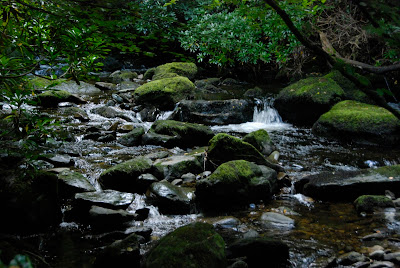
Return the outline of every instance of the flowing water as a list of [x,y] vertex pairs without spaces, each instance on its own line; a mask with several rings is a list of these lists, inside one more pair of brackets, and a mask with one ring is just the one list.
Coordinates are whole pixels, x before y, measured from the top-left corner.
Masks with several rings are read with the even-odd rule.
[[[295,192],[289,184],[269,203],[250,204],[247,209],[228,215],[222,215],[210,217],[200,214],[194,214],[177,216],[161,215],[156,207],[147,205],[145,197],[137,194],[128,211],[133,212],[146,206],[150,212],[148,219],[142,222],[131,222],[131,228],[148,227],[152,229],[152,238],[156,239],[181,226],[194,221],[214,222],[222,217],[233,216],[240,220],[239,225],[229,228],[238,236],[251,231],[256,231],[262,236],[275,237],[283,240],[290,246],[291,262],[292,267],[324,267],[331,258],[352,250],[362,252],[368,243],[361,241],[362,236],[373,233],[390,233],[395,237],[400,235],[399,220],[392,209],[369,217],[362,217],[355,212],[352,204],[342,203],[319,202]],[[239,136],[260,129],[267,130],[280,153],[279,161],[293,181],[307,175],[329,170],[352,170],[396,164],[400,163],[399,150],[385,151],[378,147],[345,144],[314,136],[309,128],[300,128],[284,122],[273,106],[273,98],[258,99],[254,108],[253,121],[235,125],[215,126],[211,128],[215,133],[224,132]],[[130,159],[135,156],[156,152],[164,149],[157,146],[148,146],[126,147],[115,142],[103,143],[85,139],[79,133],[76,141],[59,144],[51,152],[74,154],[75,169],[85,175],[97,189],[102,190],[97,180],[102,171],[120,162]],[[88,114],[90,121],[86,125],[73,120],[64,123],[68,129],[75,131],[95,127],[106,131],[116,122],[142,125],[147,129],[151,127],[151,122],[142,122],[140,117],[134,112],[115,108],[125,114],[124,118],[106,118],[90,112],[92,109],[104,105],[105,99],[93,97],[92,102],[81,106]],[[295,220],[294,228],[275,226],[264,227],[258,220],[261,214],[268,211],[275,211],[288,215]],[[69,230],[83,228],[74,222],[63,222],[59,228]],[[394,237],[392,241],[384,240],[385,248],[399,248],[399,242]],[[175,148],[168,151],[177,154],[185,152],[181,149]],[[168,118],[170,112],[160,114],[159,119]]]

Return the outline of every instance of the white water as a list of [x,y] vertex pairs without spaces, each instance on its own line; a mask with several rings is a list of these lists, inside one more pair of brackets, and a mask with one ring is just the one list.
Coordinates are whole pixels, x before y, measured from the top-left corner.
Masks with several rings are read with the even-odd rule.
[[220,132],[228,132],[245,133],[249,133],[260,129],[264,129],[268,131],[274,131],[288,129],[292,127],[292,124],[284,123],[277,110],[273,108],[273,98],[266,98],[261,100],[256,98],[256,106],[254,107],[253,118],[252,122],[248,122],[240,124],[232,124],[221,126],[215,126],[211,127],[213,131]]

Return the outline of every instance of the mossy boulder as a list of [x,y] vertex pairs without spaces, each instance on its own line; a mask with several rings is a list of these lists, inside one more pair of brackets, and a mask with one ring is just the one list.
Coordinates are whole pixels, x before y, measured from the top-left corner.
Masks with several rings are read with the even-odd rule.
[[194,95],[195,86],[188,78],[180,76],[171,78],[167,78],[149,82],[137,88],[134,92],[134,96],[137,104],[142,104],[147,105],[154,106],[162,110],[172,110],[177,102],[184,99],[188,98]]
[[141,193],[145,192],[150,184],[146,185],[142,185],[143,180],[138,180],[138,177],[142,174],[149,173],[152,167],[152,161],[145,157],[136,157],[136,158],[123,162],[112,167],[106,170],[100,175],[99,180],[100,184],[106,189],[112,189],[121,191],[125,191],[133,193]]
[[353,201],[358,197],[362,195],[380,195],[385,193],[385,190],[390,190],[396,195],[400,195],[400,165],[380,167],[375,169],[366,169],[358,171],[346,171],[324,172],[317,174],[308,176],[303,178],[295,184],[296,192],[302,193],[313,198],[322,200],[343,201]]
[[119,137],[117,141],[121,144],[125,146],[133,146],[140,145],[141,143],[141,138],[145,133],[145,131],[143,127],[137,127],[128,133]]
[[223,239],[214,229],[212,225],[204,223],[197,222],[179,228],[160,239],[156,246],[151,249],[147,255],[144,262],[144,267],[149,268],[153,268],[163,267],[168,268],[183,267],[202,268],[206,267],[211,268],[227,267],[227,262],[225,254],[225,243]]
[[276,150],[276,147],[272,141],[267,131],[263,129],[259,129],[261,130],[254,131],[250,133],[243,137],[243,141],[246,142],[250,143],[252,145],[259,151],[264,155],[269,156],[272,152]]
[[260,166],[252,162],[241,160],[235,160],[224,163],[217,168],[209,177],[199,180],[196,185],[196,190],[195,194],[200,207],[206,210],[211,210],[224,208],[225,209],[232,208],[239,205],[243,205],[253,201],[265,200],[270,198],[277,189],[277,173],[272,169],[265,166]]
[[39,104],[40,105],[44,107],[57,107],[58,104],[62,102],[70,102],[79,104],[84,103],[85,103],[85,101],[78,97],[64,90],[48,90],[36,96]]
[[35,78],[29,80],[30,85],[36,90],[42,90],[49,87],[54,86],[55,86],[64,82],[68,80],[64,79],[51,80],[39,77],[35,77]]
[[359,197],[354,201],[354,205],[358,213],[359,212],[372,212],[375,210],[373,209],[389,207],[394,207],[394,205],[392,199],[386,196],[382,195],[364,195]]
[[242,139],[223,133],[219,133],[212,138],[209,142],[208,153],[207,152],[209,163],[211,169],[215,169],[215,168],[223,163],[233,160],[245,160],[270,167],[276,170],[283,171],[282,167],[272,163],[271,161],[267,159],[251,144],[241,140]]
[[160,179],[160,180],[164,179],[171,182],[175,179],[181,178],[181,176],[187,173],[192,173],[196,174],[201,173],[203,169],[202,165],[196,157],[191,155],[176,155],[165,158],[156,160],[153,166],[154,171],[154,175]]
[[325,78],[329,78],[333,80],[344,90],[345,94],[345,98],[349,100],[353,100],[365,103],[373,104],[373,101],[363,92],[356,87],[355,84],[345,77],[337,70],[333,70],[324,76]]
[[171,62],[173,63],[169,63],[156,67],[154,71],[154,75],[152,76],[152,80],[157,80],[166,78],[170,78],[178,76],[182,76],[186,77],[190,79],[193,79],[197,73],[197,67],[194,63],[184,62]]
[[177,146],[181,148],[190,148],[197,145],[197,146],[206,145],[207,143],[214,135],[210,127],[198,124],[192,123],[183,122],[171,120],[158,120],[153,124],[148,132],[144,135],[143,139],[145,144],[151,144],[158,145],[170,148]]
[[310,78],[303,79],[281,90],[276,99],[274,105],[279,112],[283,119],[295,124],[304,125],[312,125],[319,117],[319,116],[326,112],[335,104],[345,98],[345,92],[335,81],[330,78],[322,77],[308,77]]
[[381,107],[349,100],[336,104],[329,112],[322,115],[314,125],[312,129],[314,134],[338,139],[347,140],[360,143],[374,143],[382,145],[388,145],[400,143],[400,120],[387,110]]
[[130,81],[133,79],[138,78],[138,74],[135,72],[124,70],[122,71],[116,71],[111,74],[110,77],[111,78],[113,83],[116,84],[120,83],[123,81]]

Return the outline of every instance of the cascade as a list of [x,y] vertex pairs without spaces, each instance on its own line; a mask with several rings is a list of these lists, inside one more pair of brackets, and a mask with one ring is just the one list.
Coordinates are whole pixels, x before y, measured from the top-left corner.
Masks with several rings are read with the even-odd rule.
[[253,121],[253,122],[257,122],[266,124],[277,123],[283,123],[282,119],[277,110],[273,108],[274,98],[270,97],[266,98],[260,99],[256,99],[256,104],[254,108]]

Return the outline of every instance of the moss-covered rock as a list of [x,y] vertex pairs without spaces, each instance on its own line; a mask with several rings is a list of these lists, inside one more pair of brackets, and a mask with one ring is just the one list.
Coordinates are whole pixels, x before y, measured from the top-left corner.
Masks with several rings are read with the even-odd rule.
[[197,174],[203,171],[202,165],[195,156],[189,155],[176,155],[165,158],[156,160],[153,165],[154,171],[155,176],[162,180],[165,179],[171,182],[175,179],[181,178],[181,176],[187,173],[192,173]]
[[135,90],[134,95],[135,99],[138,104],[142,104],[154,106],[162,110],[172,110],[176,103],[191,96],[193,96],[195,88],[194,84],[187,78],[180,76],[171,78],[167,78],[149,82],[141,86]]
[[136,72],[128,71],[124,70],[126,71],[119,71],[113,72],[110,76],[111,79],[112,77],[112,82],[115,84],[121,83],[123,81],[129,81],[133,79],[138,77],[138,75]]
[[58,103],[63,102],[83,103],[86,103],[82,99],[66,91],[62,90],[49,90],[37,95],[37,99],[40,105],[44,107],[57,107]]
[[284,170],[279,166],[272,163],[261,154],[254,146],[249,143],[245,142],[238,138],[224,133],[220,133],[215,136],[209,141],[208,155],[209,163],[207,164],[211,164],[211,169],[213,165],[218,166],[226,162],[233,160],[245,160],[270,167],[276,170]]
[[319,116],[326,112],[336,103],[345,98],[345,92],[335,81],[330,78],[322,77],[310,77],[299,81],[281,90],[276,99],[274,104],[276,109],[278,110],[283,119],[296,124],[303,124],[308,125],[312,124],[317,120]]
[[157,68],[150,68],[144,73],[143,78],[145,80],[151,80],[155,72],[155,69]]
[[142,185],[138,179],[140,175],[145,173],[149,173],[152,167],[152,162],[150,159],[143,157],[138,157],[116,165],[106,170],[100,175],[99,180],[100,184],[106,189],[112,189],[121,191],[125,191],[133,193],[142,193],[147,190],[147,188],[150,184],[146,185]]
[[137,127],[128,133],[118,138],[118,142],[123,145],[128,146],[133,146],[140,145],[141,143],[141,138],[145,133],[145,131],[143,127]]
[[348,100],[337,104],[328,112],[323,114],[313,126],[313,133],[320,135],[344,140],[348,140],[360,143],[373,143],[390,145],[391,144],[395,144],[400,142],[400,120],[387,110],[381,107]]
[[168,268],[183,267],[202,268],[204,267],[213,268],[227,267],[227,262],[225,254],[225,243],[221,236],[215,231],[212,225],[204,223],[196,222],[179,228],[159,240],[155,247],[151,249],[147,255],[144,263],[144,267],[149,268],[153,268],[163,267]]
[[264,166],[260,166],[254,163],[243,160],[233,160],[225,163],[221,165],[208,177],[200,180],[196,185],[196,197],[201,207],[207,210],[225,208],[225,209],[234,207],[236,205],[242,205],[257,200],[266,200],[277,190],[277,174],[274,170]]
[[29,80],[30,85],[35,89],[37,90],[41,90],[46,88],[49,87],[58,85],[68,80],[64,79],[51,80],[39,77],[35,77],[35,78]]
[[382,195],[364,195],[359,197],[354,201],[354,205],[358,213],[359,212],[371,212],[375,209],[377,208],[394,207],[393,201],[389,197]]
[[[152,126],[149,131],[145,134],[143,138],[146,144],[151,144],[164,146],[170,148],[177,146],[181,148],[190,148],[197,145],[199,146],[208,144],[207,143],[214,135],[210,127],[198,124],[192,123],[183,122],[171,120],[157,120]],[[160,139],[156,139],[158,136]],[[160,141],[157,143],[155,142]]]
[[194,63],[184,62],[172,62],[174,63],[169,63],[162,65],[159,66],[155,68],[153,77],[151,78],[154,80],[162,79],[166,78],[170,78],[178,76],[182,76],[186,77],[190,79],[193,79],[197,73],[197,67]]
[[329,78],[333,80],[344,90],[346,99],[358,101],[360,102],[373,104],[373,101],[363,92],[356,87],[355,84],[345,77],[337,70],[333,70],[324,76],[325,78]]
[[252,145],[259,151],[264,155],[269,156],[272,152],[276,150],[276,147],[272,141],[267,131],[263,129],[259,129],[261,130],[254,131],[248,134],[244,137],[243,136],[243,141],[250,143]]

